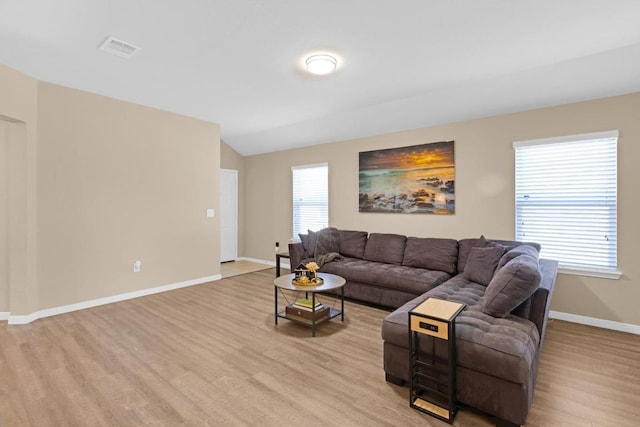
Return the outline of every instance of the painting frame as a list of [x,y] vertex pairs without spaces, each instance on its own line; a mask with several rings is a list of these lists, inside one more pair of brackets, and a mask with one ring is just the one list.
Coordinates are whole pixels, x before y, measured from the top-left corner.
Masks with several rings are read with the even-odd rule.
[[455,142],[450,140],[399,147],[359,152],[359,212],[451,215],[455,214]]

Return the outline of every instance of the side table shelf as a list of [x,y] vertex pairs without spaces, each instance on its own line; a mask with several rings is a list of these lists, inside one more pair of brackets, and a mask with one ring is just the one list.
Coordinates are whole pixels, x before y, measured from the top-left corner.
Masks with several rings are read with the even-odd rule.
[[456,392],[456,372],[455,319],[466,305],[434,298],[429,298],[409,312],[410,358],[410,407],[414,408],[452,424],[457,411]]

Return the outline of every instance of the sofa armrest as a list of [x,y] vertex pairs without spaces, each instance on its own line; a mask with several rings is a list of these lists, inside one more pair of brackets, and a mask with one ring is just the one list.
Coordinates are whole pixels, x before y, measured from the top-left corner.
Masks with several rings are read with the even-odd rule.
[[555,285],[558,267],[558,262],[554,260],[540,259],[540,266],[542,277],[541,282],[536,292],[532,295],[531,308],[529,318],[536,326],[540,335],[540,343],[542,343],[545,334],[551,303],[552,296]]
[[302,260],[308,257],[302,243],[298,242],[299,243],[289,243],[288,247],[290,258],[290,262],[291,272],[298,267]]

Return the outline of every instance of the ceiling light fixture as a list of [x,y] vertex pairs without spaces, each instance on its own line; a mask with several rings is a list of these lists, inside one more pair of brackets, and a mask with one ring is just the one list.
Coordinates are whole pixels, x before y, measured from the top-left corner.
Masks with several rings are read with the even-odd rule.
[[311,56],[307,58],[305,62],[307,71],[313,74],[320,75],[325,75],[331,73],[336,70],[337,64],[337,59],[331,55],[325,54],[317,54]]

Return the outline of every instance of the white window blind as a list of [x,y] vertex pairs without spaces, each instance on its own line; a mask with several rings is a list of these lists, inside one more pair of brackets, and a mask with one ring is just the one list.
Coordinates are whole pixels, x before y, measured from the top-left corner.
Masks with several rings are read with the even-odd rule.
[[293,185],[293,237],[297,239],[299,233],[306,234],[308,230],[317,231],[328,226],[328,164],[320,164],[292,167]]
[[538,242],[542,247],[541,256],[558,260],[561,268],[589,273],[613,273],[617,271],[617,131],[611,131],[541,140],[515,142],[516,230],[516,240]]

